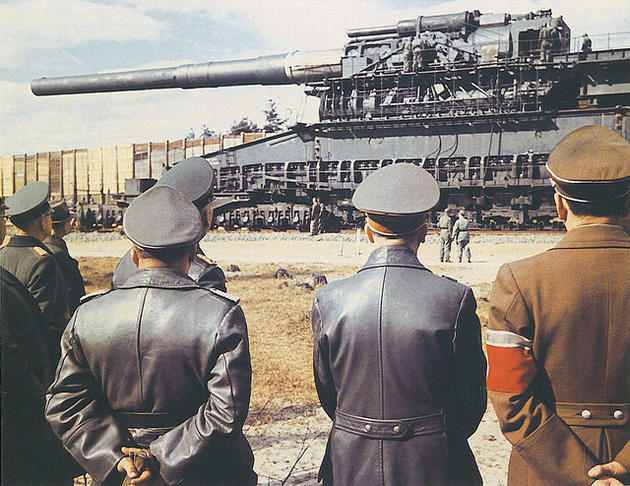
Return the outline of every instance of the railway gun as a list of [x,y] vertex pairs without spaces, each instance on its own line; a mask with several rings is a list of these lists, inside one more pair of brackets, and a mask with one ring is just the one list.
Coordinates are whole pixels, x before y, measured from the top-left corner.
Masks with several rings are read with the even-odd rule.
[[248,228],[308,229],[310,200],[317,195],[326,204],[329,230],[358,226],[363,220],[350,201],[354,188],[374,170],[392,163],[413,163],[426,169],[438,180],[442,195],[438,209],[461,207],[474,212],[479,227],[519,227],[548,228],[554,225],[553,193],[545,166],[550,151],[561,138],[582,125],[605,125],[630,140],[630,47],[592,50],[589,38],[573,48],[570,27],[548,9],[519,15],[482,13],[476,10],[447,15],[421,16],[392,25],[348,30],[348,43],[340,50],[294,52],[235,61],[220,61],[161,69],[38,79],[32,82],[32,91],[38,95],[86,93],[152,89],[216,87],[239,85],[304,84],[306,95],[319,97],[319,123],[294,125],[285,131],[241,145],[204,154],[217,173],[216,224],[227,229]]

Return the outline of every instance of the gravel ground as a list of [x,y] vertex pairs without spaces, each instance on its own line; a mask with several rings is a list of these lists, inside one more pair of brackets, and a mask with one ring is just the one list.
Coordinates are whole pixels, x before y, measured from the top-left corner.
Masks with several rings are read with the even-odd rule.
[[[273,412],[277,420],[268,424],[249,427],[245,432],[255,454],[255,469],[259,476],[259,484],[273,486],[287,485],[302,486],[313,486],[317,484],[317,475],[332,423],[320,407],[303,407],[288,405]],[[505,486],[507,482],[507,468],[509,457],[510,445],[502,436],[495,414],[489,404],[488,408],[477,431],[469,441],[486,486]]]
[[[338,242],[354,243],[358,241],[366,244],[368,241],[364,233],[360,232],[354,233],[331,233],[313,236],[307,233],[291,232],[253,232],[241,231],[229,232],[218,230],[209,232],[202,241],[206,243],[229,241],[309,241]],[[538,233],[528,232],[496,233],[480,233],[472,232],[471,236],[473,243],[492,243],[527,244],[531,243],[554,244],[562,238],[564,232],[542,232]],[[111,232],[100,232],[74,233],[66,237],[66,241],[74,243],[89,243],[119,241],[127,241],[126,237],[115,230]],[[431,232],[426,239],[426,244],[439,244],[439,235]]]

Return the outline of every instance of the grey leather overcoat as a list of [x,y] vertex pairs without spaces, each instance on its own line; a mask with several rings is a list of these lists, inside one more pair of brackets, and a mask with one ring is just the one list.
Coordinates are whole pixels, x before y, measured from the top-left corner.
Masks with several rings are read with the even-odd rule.
[[320,475],[325,484],[348,485],[474,485],[482,482],[467,439],[476,429],[486,408],[485,374],[486,362],[481,345],[480,326],[476,311],[476,303],[471,289],[454,281],[434,275],[420,263],[412,251],[402,246],[378,248],[370,256],[366,264],[354,276],[328,284],[316,293],[313,308],[314,355],[315,382],[322,406],[334,422]]
[[160,464],[160,475],[170,485],[256,484],[252,451],[242,433],[242,426],[247,416],[251,387],[251,370],[246,321],[237,301],[219,291],[202,288],[186,275],[170,269],[160,268],[139,271],[120,287],[80,304],[62,337],[62,357],[53,383],[47,392],[45,414],[55,433],[79,463],[100,483],[109,479],[122,455],[121,446],[132,444],[149,448]]

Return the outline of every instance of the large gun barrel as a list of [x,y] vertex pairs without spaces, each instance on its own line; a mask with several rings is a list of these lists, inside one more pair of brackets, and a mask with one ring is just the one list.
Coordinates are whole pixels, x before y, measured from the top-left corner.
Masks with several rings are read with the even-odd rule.
[[400,21],[394,25],[365,28],[349,29],[346,34],[351,38],[379,35],[397,35],[401,37],[413,35],[417,32],[428,31],[426,30],[449,32],[457,31],[466,28],[474,27],[478,25],[479,11],[466,11],[456,14],[425,16],[419,16],[418,18]]
[[52,78],[42,78],[31,81],[31,91],[38,96],[52,95],[176,88],[190,89],[195,88],[252,85],[271,85],[298,84],[317,81],[341,75],[341,50],[328,50],[326,51],[294,51],[287,53],[240,60],[211,62],[178,66],[169,68],[138,70],[122,72],[92,74]]

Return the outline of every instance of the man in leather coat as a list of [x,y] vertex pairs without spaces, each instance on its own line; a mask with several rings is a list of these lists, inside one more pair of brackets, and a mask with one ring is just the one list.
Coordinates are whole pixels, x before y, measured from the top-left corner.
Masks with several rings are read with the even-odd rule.
[[439,201],[439,188],[428,172],[414,165],[400,163],[382,168],[365,179],[355,192],[352,203],[367,214],[366,234],[376,248],[355,276],[327,284],[318,291],[313,302],[314,364],[315,383],[322,407],[334,422],[319,477],[327,485],[469,485],[481,484],[481,478],[467,439],[476,429],[486,409],[485,377],[486,363],[481,346],[480,325],[476,312],[476,303],[471,289],[452,280],[435,275],[419,262],[415,253],[426,235],[428,211]]
[[[140,270],[117,289],[86,297],[67,326],[61,342],[62,356],[54,381],[47,393],[45,414],[55,433],[75,458],[98,483],[121,483],[116,471],[126,473],[132,484],[207,485],[252,485],[256,483],[251,448],[242,433],[242,426],[247,416],[251,389],[251,369],[246,322],[238,300],[218,290],[201,287],[186,274],[198,242],[206,232],[197,209],[183,194],[168,186],[156,186],[131,202],[124,216],[123,228],[134,245],[132,257]],[[146,469],[138,471],[128,454],[138,450],[153,457]]]
[[[215,182],[214,170],[205,159],[198,157],[192,157],[181,161],[163,175],[156,184],[156,186],[165,185],[172,187],[188,197],[199,210],[204,228],[204,235],[210,228],[213,218],[212,202]],[[224,292],[226,291],[225,275],[221,268],[213,261],[205,255],[199,246],[195,258],[191,263],[187,274],[200,285],[207,288],[215,288]],[[138,270],[131,259],[131,248],[119,261],[113,273],[111,284],[112,288],[117,288],[126,282]]]

